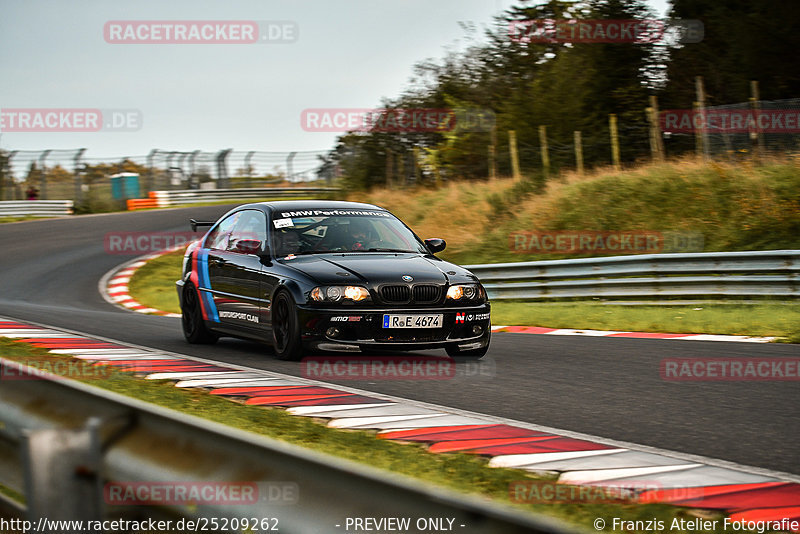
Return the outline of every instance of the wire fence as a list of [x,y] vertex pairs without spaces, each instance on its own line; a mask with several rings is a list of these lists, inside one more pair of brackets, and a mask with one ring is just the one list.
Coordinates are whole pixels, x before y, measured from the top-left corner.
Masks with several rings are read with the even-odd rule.
[[[506,132],[497,131],[498,145],[490,148],[480,141],[445,169],[431,163],[429,153],[420,146],[385,151],[385,181],[389,184],[405,185],[432,180],[512,174],[514,168],[521,168],[523,174],[556,173],[561,169],[581,167],[583,157],[589,165],[637,161],[649,153],[655,158],[681,155],[693,151],[706,158],[727,159],[774,154],[800,154],[800,98],[773,101],[759,100],[697,109],[661,111],[656,121],[624,114],[611,126],[583,132],[564,132],[562,124],[535,143],[535,135],[519,136],[513,151]],[[300,151],[284,152],[223,150],[215,151],[171,151],[155,149],[146,155],[105,158],[91,157],[82,149],[64,149],[0,151],[0,200],[51,199],[74,200],[77,212],[116,209],[127,198],[136,198],[154,190],[247,188],[320,181],[330,182],[343,174],[340,164],[354,158],[355,153],[328,151]],[[111,178],[121,173],[138,174],[136,191],[116,191]],[[580,144],[563,142],[574,133]],[[370,169],[370,173],[383,175],[384,169]]]
[[488,134],[468,151],[462,146],[457,160],[451,162],[449,169],[437,169],[423,161],[417,163],[411,150],[386,152],[386,184],[412,184],[419,181],[470,177],[513,176],[515,167],[528,177],[557,175],[560,170],[597,166],[613,165],[617,167],[652,158],[656,160],[693,153],[704,158],[735,160],[750,157],[800,154],[800,98],[772,101],[759,100],[716,106],[663,111],[652,115],[649,107],[641,113],[626,113],[613,116],[609,114],[609,122],[574,132],[563,124],[543,124],[539,134],[528,124],[518,126],[519,131],[498,129],[495,133],[496,146],[491,145],[491,138]]
[[[329,160],[328,151],[304,151],[282,152],[221,150],[216,152],[200,151],[170,151],[155,149],[146,155],[103,158],[88,156],[86,148],[67,150],[22,150],[0,153],[0,200],[53,199],[74,200],[77,211],[101,211],[116,209],[128,198],[146,197],[150,190],[165,190],[247,188],[325,181],[328,186],[337,175],[337,169]],[[136,175],[136,188],[115,187],[114,178],[121,174]]]
[[793,153],[800,153],[800,98],[774,101],[763,101],[740,103],[708,107],[702,112],[697,110],[696,115],[698,124],[692,124],[694,131],[671,134],[687,137],[694,141],[697,151],[711,157],[725,157],[731,159],[752,153],[758,154]]

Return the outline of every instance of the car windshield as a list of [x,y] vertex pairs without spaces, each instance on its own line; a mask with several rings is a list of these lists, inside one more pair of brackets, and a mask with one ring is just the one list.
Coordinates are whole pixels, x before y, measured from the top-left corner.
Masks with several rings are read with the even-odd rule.
[[298,214],[294,212],[276,214],[272,228],[272,245],[276,256],[281,257],[295,255],[334,252],[369,252],[373,253],[386,252],[402,252],[427,253],[425,247],[419,240],[403,223],[387,212],[374,211],[364,215],[328,215],[331,211],[317,211],[310,215]]

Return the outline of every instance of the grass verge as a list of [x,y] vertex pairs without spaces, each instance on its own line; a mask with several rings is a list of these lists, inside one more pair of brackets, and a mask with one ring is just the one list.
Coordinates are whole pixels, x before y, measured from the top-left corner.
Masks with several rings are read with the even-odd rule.
[[414,187],[401,190],[382,188],[350,194],[348,199],[374,203],[387,208],[407,223],[423,238],[442,237],[449,243],[441,257],[456,263],[471,264],[558,259],[591,254],[522,253],[512,250],[511,234],[522,231],[550,232],[565,231],[636,231],[688,233],[703,235],[703,251],[800,249],[800,159],[781,159],[733,163],[684,158],[657,164],[646,164],[619,171],[610,168],[599,168],[582,175],[566,172],[543,183],[534,178],[487,181],[453,181],[439,188]]
[[24,504],[25,502],[25,496],[12,489],[2,485],[0,485],[0,494],[12,500]]
[[18,217],[0,217],[0,224],[4,223],[8,223],[30,221],[48,219],[55,218],[53,217],[43,217],[23,216]]
[[553,303],[517,302],[492,302],[492,322],[496,324],[544,326],[554,328],[562,328],[676,333],[706,333],[736,335],[779,337],[800,341],[800,303],[739,303],[711,302],[695,305],[614,305],[574,301]]
[[184,249],[159,256],[149,261],[135,272],[128,284],[129,294],[136,300],[143,305],[167,312],[180,313],[180,308],[175,283],[181,276],[181,268]]
[[[513,483],[520,481],[553,481],[552,477],[538,476],[520,470],[488,468],[486,458],[462,453],[433,454],[426,451],[424,445],[378,440],[371,431],[345,431],[328,428],[324,423],[308,418],[292,416],[281,409],[247,406],[208,394],[203,390],[179,390],[167,381],[147,381],[136,378],[129,373],[115,371],[107,378],[81,381],[95,387],[121,394],[240,429],[412,477],[418,480],[512,505],[524,511],[543,513],[588,528],[597,517],[622,519],[631,521],[657,519],[670,524],[674,519],[691,517],[689,510],[666,505],[598,502],[588,497],[581,502],[564,503],[546,499],[543,492],[539,494],[524,493],[519,495],[536,502],[515,503],[509,490]],[[56,363],[70,359],[64,356],[50,354],[46,350],[0,338],[0,356],[42,369],[52,368]],[[688,530],[678,529],[673,532],[683,532]]]
[[[776,303],[767,301],[749,304],[717,302],[711,302],[695,305],[613,305],[582,301],[550,303],[494,301],[492,305],[492,320],[494,324],[564,328],[681,333],[700,333],[778,337],[785,341],[800,343],[800,303]],[[130,294],[143,305],[174,313],[181,313],[174,283],[180,276],[182,251],[156,257],[136,271],[129,284]]]

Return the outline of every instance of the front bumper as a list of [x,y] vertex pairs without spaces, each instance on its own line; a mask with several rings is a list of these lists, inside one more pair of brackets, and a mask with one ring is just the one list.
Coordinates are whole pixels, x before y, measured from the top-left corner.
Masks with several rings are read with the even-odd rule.
[[[334,350],[367,350],[371,349],[412,350],[433,349],[455,344],[463,348],[478,348],[488,345],[491,332],[490,303],[477,306],[459,308],[451,307],[388,309],[298,307],[298,317],[301,330],[301,338],[305,346],[313,349]],[[442,314],[443,322],[441,328],[383,328],[383,314],[410,315],[421,315]]]

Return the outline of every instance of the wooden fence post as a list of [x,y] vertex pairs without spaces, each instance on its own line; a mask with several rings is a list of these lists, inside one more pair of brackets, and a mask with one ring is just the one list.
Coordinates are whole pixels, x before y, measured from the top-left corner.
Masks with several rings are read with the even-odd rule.
[[621,169],[620,162],[619,141],[618,137],[617,118],[617,114],[609,114],[609,123],[612,152],[612,160],[614,169],[618,171]]
[[497,178],[497,172],[496,149],[497,144],[496,133],[496,126],[491,129],[490,135],[489,156],[489,179],[493,181]]
[[576,166],[578,174],[583,175],[584,171],[583,153],[582,146],[582,142],[581,131],[573,131],[574,141],[574,146],[576,162]]
[[[758,112],[760,108],[759,103],[759,82],[753,79],[750,83],[750,90],[751,94],[750,99],[750,106],[754,114],[754,118],[755,124],[758,124]],[[757,129],[750,132],[751,145],[753,151],[757,157],[761,157],[764,153],[764,149],[763,138]]]
[[386,156],[386,184],[389,189],[393,189],[393,152],[391,149],[387,149]]
[[659,112],[657,97],[654,95],[650,95],[649,99],[650,107],[647,108],[647,112],[649,124],[651,153],[654,161],[663,162],[665,158],[664,147],[660,131]]
[[705,124],[706,117],[705,114],[705,95],[703,77],[701,76],[695,76],[695,85],[697,104],[696,110],[703,115],[703,126],[700,132],[702,152],[704,158],[708,158],[709,152],[708,130]]
[[539,131],[540,149],[543,169],[543,173],[546,180],[549,176],[549,171],[550,165],[548,147],[546,132],[546,125],[539,125]]
[[509,130],[508,134],[509,136],[509,146],[512,168],[512,174],[514,180],[521,180],[521,175],[518,156],[517,145],[516,132],[513,130]]

